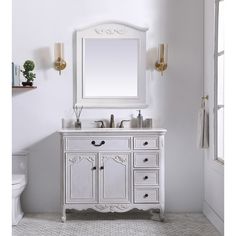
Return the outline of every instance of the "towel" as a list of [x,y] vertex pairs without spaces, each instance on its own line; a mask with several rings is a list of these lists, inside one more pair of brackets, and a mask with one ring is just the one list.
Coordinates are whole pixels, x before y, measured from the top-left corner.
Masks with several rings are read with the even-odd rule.
[[200,148],[204,149],[209,147],[209,116],[205,108],[205,106],[202,106],[199,111],[198,116],[198,122],[197,139],[197,146]]

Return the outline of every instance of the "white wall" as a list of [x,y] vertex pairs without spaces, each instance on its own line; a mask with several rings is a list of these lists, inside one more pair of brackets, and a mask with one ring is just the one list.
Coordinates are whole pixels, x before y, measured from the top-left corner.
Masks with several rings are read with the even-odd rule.
[[214,6],[215,0],[205,0],[204,33],[204,68],[205,94],[209,96],[208,106],[209,106],[210,132],[210,144],[209,149],[205,151],[204,172],[204,207],[203,209],[204,213],[218,229],[223,235],[224,209],[224,169],[223,165],[218,162],[214,160],[214,118],[213,114],[214,104]]
[[[13,151],[25,149],[30,150],[29,169],[29,184],[23,196],[24,210],[30,212],[54,212],[59,211],[59,144],[59,136],[55,133],[61,127],[61,117],[71,117],[72,100],[72,63],[72,35],[75,30],[82,26],[99,21],[108,20],[118,20],[127,22],[137,25],[150,27],[147,36],[147,49],[156,47],[157,43],[162,41],[169,43],[169,66],[162,79],[159,73],[151,70],[147,71],[147,78],[149,85],[150,104],[148,108],[143,110],[144,117],[153,117],[155,126],[167,128],[168,132],[166,139],[166,202],[168,211],[177,212],[202,212],[203,190],[203,163],[202,152],[196,148],[196,134],[197,114],[202,90],[203,72],[203,0],[128,0],[124,1],[116,0],[103,0],[99,1],[89,0],[45,1],[13,0],[13,61],[22,65],[25,59],[33,59],[37,64],[35,84],[39,87],[32,91],[13,91]],[[82,116],[84,120],[108,119],[112,112],[117,119],[128,118],[132,115],[136,116],[136,110],[124,109],[84,109]],[[68,65],[61,76],[51,67],[53,56],[53,44],[59,41],[65,42],[65,55]]]

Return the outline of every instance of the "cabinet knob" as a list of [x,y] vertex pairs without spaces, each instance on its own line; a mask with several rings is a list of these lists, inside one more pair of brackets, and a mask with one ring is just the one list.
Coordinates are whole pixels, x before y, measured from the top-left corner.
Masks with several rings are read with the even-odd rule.
[[94,141],[91,142],[92,145],[97,147],[101,146],[105,144],[105,141],[104,140],[99,143],[101,144],[96,144],[96,142]]
[[100,169],[103,170],[104,168],[104,166],[101,166]]
[[146,158],[142,161],[147,162],[148,160],[148,158]]
[[148,145],[148,142],[146,140],[143,144],[144,146]]
[[144,180],[148,179],[148,176],[146,176],[145,175]]
[[148,196],[148,194],[146,194],[145,193],[144,198],[147,198]]
[[92,170],[96,170],[96,166],[95,165],[92,169]]

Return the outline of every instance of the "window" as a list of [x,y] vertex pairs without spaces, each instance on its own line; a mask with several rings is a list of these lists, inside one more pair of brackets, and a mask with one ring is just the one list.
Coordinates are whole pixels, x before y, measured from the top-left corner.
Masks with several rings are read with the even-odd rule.
[[224,0],[216,0],[215,11],[215,81],[214,85],[215,89],[215,99],[214,104],[215,110],[214,108],[215,116],[215,159],[223,163],[224,161]]

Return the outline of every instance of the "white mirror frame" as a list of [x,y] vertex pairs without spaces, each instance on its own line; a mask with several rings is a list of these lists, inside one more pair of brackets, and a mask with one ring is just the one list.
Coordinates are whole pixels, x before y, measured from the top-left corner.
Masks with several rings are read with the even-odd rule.
[[[131,25],[126,23],[114,22],[105,22],[87,27],[80,29],[75,32],[76,39],[75,40],[76,45],[75,56],[75,70],[74,72],[75,78],[74,85],[75,83],[74,92],[74,104],[85,107],[98,108],[143,108],[147,107],[146,100],[146,58],[146,31],[149,29]],[[84,51],[83,43],[85,39],[102,39],[100,38],[109,39],[137,39],[139,43],[138,50],[138,78],[137,87],[138,93],[137,97],[121,97],[113,98],[105,97],[103,98],[99,97],[83,98],[83,59]]]

